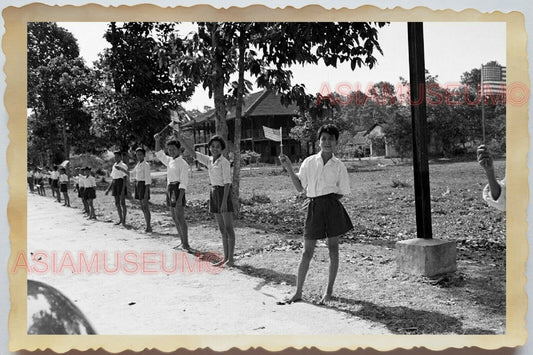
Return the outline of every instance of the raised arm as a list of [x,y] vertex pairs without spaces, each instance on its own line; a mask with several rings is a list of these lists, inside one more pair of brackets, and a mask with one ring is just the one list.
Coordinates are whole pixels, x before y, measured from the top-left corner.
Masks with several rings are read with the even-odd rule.
[[302,192],[304,189],[302,185],[302,183],[300,179],[294,172],[290,160],[286,155],[282,154],[279,157],[280,161],[282,165],[288,172],[292,182],[294,186],[298,192]]
[[479,163],[485,171],[487,178],[491,194],[493,200],[498,200],[501,192],[501,188],[496,178],[494,170],[493,159],[491,155],[484,145],[478,146],[477,155],[477,159]]

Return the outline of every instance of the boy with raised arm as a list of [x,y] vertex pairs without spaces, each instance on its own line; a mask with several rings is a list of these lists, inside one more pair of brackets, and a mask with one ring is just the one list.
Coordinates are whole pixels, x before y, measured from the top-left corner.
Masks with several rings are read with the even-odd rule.
[[111,174],[112,182],[105,191],[105,195],[108,195],[109,191],[112,190],[112,196],[114,196],[115,204],[119,218],[119,221],[114,224],[116,225],[122,224],[124,227],[126,224],[126,220],[127,210],[125,201],[127,192],[127,177],[129,173],[128,168],[126,164],[122,162],[122,151],[115,151],[114,156],[115,162],[112,168]]

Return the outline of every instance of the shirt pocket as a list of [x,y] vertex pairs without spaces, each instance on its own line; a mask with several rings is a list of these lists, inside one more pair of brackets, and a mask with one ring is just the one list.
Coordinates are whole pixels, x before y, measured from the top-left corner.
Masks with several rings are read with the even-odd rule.
[[334,168],[326,168],[328,169],[324,169],[323,174],[324,182],[326,186],[336,186],[339,179],[339,174],[338,169]]

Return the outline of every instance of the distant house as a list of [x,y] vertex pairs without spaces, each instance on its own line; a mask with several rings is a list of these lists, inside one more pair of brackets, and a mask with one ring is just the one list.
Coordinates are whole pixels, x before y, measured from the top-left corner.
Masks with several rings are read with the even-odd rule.
[[371,154],[371,143],[370,139],[366,136],[367,131],[360,131],[356,133],[356,134],[353,138],[353,145],[355,156],[359,157],[363,157],[370,156]]
[[379,156],[394,157],[398,156],[396,151],[390,142],[389,143],[381,125],[379,124],[375,124],[367,130],[363,136],[369,140],[370,150],[370,156]]
[[[268,90],[264,90],[249,95],[244,98],[241,126],[241,151],[251,150],[261,154],[261,162],[274,163],[276,158],[280,153],[280,143],[269,140],[264,136],[263,125],[275,129],[282,128],[282,135],[284,152],[291,160],[295,161],[302,157],[303,153],[300,142],[289,137],[289,132],[295,125],[293,118],[297,115],[296,111],[297,107],[293,105],[286,107],[280,103],[280,96]],[[213,109],[195,117],[191,121],[183,125],[184,130],[192,130],[195,149],[208,154],[207,144],[211,136],[215,134],[215,110]],[[235,108],[231,108],[227,115],[229,147],[233,146],[234,132]]]

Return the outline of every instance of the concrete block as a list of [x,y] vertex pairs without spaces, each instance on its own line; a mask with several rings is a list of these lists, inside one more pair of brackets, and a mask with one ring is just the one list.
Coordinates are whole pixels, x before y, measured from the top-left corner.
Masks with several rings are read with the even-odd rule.
[[436,239],[429,239],[418,238],[396,242],[396,257],[398,269],[403,272],[415,275],[433,276],[457,271],[456,254],[456,245],[455,241],[448,241]]

